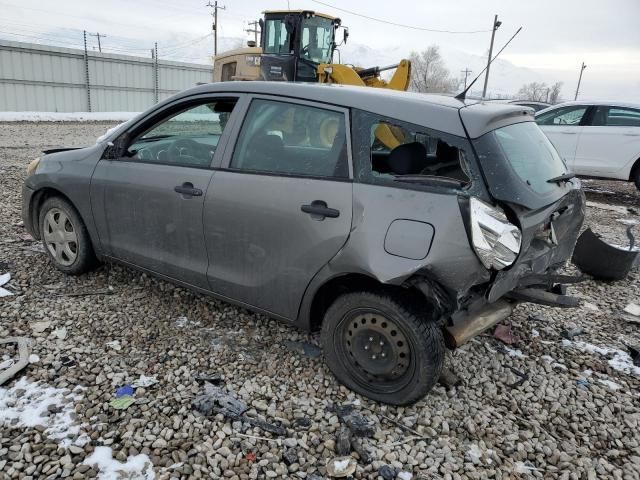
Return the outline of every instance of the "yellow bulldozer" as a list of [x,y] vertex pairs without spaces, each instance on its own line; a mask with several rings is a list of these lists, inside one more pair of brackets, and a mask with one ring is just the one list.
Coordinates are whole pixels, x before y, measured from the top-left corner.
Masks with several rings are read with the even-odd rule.
[[[214,58],[213,81],[254,80],[334,83],[381,88],[386,88],[404,91],[409,87],[411,65],[409,61],[403,59],[399,63],[383,67],[361,68],[333,62],[335,53],[339,56],[338,44],[336,38],[338,31],[342,28],[343,37],[340,45],[346,43],[348,36],[348,30],[342,26],[339,18],[322,13],[306,10],[273,10],[264,12],[264,17],[259,22],[261,29],[260,48],[253,41],[246,47],[222,53]],[[396,69],[389,80],[381,79],[381,72]]]

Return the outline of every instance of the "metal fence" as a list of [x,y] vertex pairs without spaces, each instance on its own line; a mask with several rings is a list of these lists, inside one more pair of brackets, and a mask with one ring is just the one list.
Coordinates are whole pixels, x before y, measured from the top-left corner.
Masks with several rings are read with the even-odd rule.
[[142,111],[168,96],[202,82],[210,82],[212,78],[212,66],[106,53],[88,52],[82,50],[19,42],[0,40],[0,111],[97,112]]

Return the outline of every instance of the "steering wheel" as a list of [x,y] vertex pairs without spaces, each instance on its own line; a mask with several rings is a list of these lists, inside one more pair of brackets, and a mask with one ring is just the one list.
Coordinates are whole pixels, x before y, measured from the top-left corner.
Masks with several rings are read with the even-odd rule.
[[308,45],[303,46],[302,50],[301,48],[301,53],[304,55],[308,56],[309,52],[310,44],[306,44]]
[[200,149],[200,144],[192,139],[182,138],[174,141],[169,148],[168,152],[171,157],[185,161],[189,163],[195,163],[197,160],[197,153]]

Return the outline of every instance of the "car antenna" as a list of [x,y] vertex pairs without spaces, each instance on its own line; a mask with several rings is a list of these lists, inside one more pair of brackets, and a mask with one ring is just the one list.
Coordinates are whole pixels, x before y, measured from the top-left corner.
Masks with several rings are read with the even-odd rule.
[[470,83],[462,92],[455,96],[455,98],[460,100],[464,100],[468,91],[470,90],[474,83],[478,80],[491,64],[500,54],[516,36],[522,29],[520,26],[514,34],[498,52],[488,63],[485,67]]

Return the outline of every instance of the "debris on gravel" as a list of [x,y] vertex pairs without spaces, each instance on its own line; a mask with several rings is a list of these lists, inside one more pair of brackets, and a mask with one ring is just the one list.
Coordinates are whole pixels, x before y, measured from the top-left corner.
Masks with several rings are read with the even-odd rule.
[[[640,345],[639,325],[619,319],[626,305],[640,304],[640,272],[636,267],[624,280],[613,282],[587,281],[569,287],[569,293],[583,301],[577,309],[562,309],[520,304],[509,319],[518,347],[507,347],[488,332],[448,355],[447,365],[462,383],[449,388],[437,384],[428,396],[411,406],[393,407],[369,401],[339,385],[321,360],[296,345],[318,345],[318,338],[271,319],[192,292],[122,266],[107,264],[79,277],[65,276],[50,265],[40,243],[26,237],[21,218],[20,190],[27,164],[45,148],[80,145],[93,141],[113,123],[0,123],[0,274],[11,272],[11,280],[4,287],[14,295],[0,298],[0,338],[29,336],[35,361],[0,387],[0,470],[2,478],[119,478],[151,479],[226,478],[233,480],[267,478],[327,479],[329,463],[338,459],[336,437],[342,427],[362,432],[361,447],[370,457],[366,462],[355,443],[344,467],[353,468],[353,478],[474,479],[636,479],[640,477],[640,370],[629,347]],[[631,183],[590,181],[589,200],[618,208],[587,207],[587,226],[611,244],[628,245],[625,222],[639,220],[640,194]],[[192,407],[195,399],[205,393],[204,382],[236,395],[247,410],[238,418],[213,412],[204,416]],[[109,406],[117,387],[135,384],[135,402],[122,411]],[[357,421],[350,424],[333,407],[351,405],[350,415],[366,419],[361,430]],[[561,331],[580,328],[584,333],[571,340],[561,338]],[[283,436],[263,430],[262,423],[284,429]],[[0,363],[9,354],[0,344]],[[570,264],[565,273],[578,274]]]

